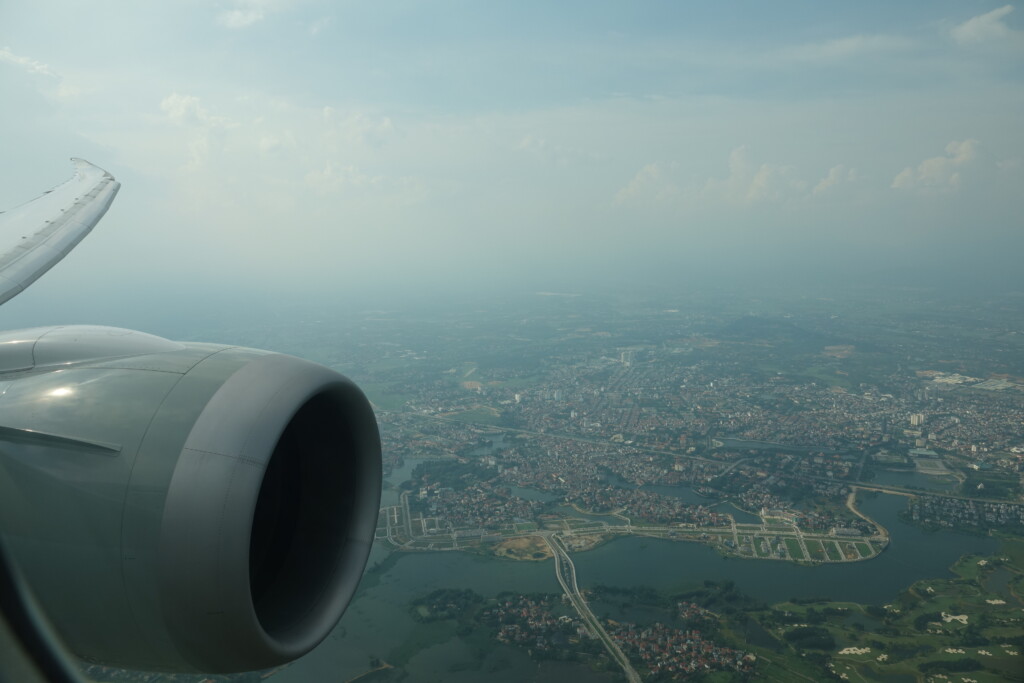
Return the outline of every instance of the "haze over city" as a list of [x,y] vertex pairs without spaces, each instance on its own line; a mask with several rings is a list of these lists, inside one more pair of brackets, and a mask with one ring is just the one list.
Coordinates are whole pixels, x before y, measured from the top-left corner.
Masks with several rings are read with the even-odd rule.
[[[320,0],[189,0],[158,4],[56,1],[0,7],[0,211],[31,199],[72,175],[68,157],[83,157],[117,177],[118,185],[96,168],[22,212],[9,213],[4,279],[15,294],[51,264],[56,231],[68,245],[101,221],[68,257],[0,312],[8,336],[0,450],[4,538],[90,681],[409,681],[824,680],[1018,680],[1024,644],[1024,228],[1024,5],[1006,0],[814,2],[343,2]],[[229,547],[229,570],[192,568]],[[74,323],[130,328],[184,342],[179,344]],[[264,653],[283,632],[303,648]],[[123,671],[155,664],[202,675]]]
[[1024,59],[1024,17],[1019,6],[997,2],[864,2],[840,6],[801,2],[755,5],[659,2],[637,7],[611,3],[404,3],[394,6],[283,0],[241,0],[218,3],[186,2],[157,6],[63,2],[9,4],[0,11],[0,73],[5,105],[0,115],[5,141],[0,204],[11,207],[68,177],[67,156],[82,156],[106,168],[125,184],[120,198],[96,234],[6,315],[31,317],[42,301],[79,297],[72,310],[129,281],[140,306],[167,291],[349,295],[370,290],[559,289],[738,280],[948,283],[1014,288],[1021,248],[1024,174]]

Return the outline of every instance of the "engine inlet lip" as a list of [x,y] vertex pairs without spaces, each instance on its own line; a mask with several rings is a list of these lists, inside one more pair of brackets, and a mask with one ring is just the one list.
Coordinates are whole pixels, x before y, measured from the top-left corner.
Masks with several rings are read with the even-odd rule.
[[[379,435],[370,403],[353,383],[330,369],[289,356],[269,355],[256,358],[231,375],[211,398],[193,426],[181,452],[166,499],[161,534],[161,604],[176,650],[199,670],[215,673],[265,668],[295,659],[315,647],[335,626],[357,586],[373,540],[379,506],[381,472]],[[352,473],[350,515],[344,527],[347,540],[333,555],[334,566],[321,577],[318,597],[292,611],[278,606],[254,605],[249,563],[255,512],[269,465],[289,426],[311,402],[325,401],[344,413],[343,432],[351,449],[352,467],[343,468]]]
[[[335,592],[342,591],[346,604],[351,596],[345,577],[352,573],[350,551],[351,528],[370,484],[363,473],[371,464],[359,455],[359,421],[351,418],[354,408],[349,384],[338,382],[325,387],[298,408],[280,436],[265,470],[251,526],[249,577],[253,607],[264,630],[274,639],[289,640],[319,620],[317,612],[336,601]],[[365,538],[355,542],[360,549]]]

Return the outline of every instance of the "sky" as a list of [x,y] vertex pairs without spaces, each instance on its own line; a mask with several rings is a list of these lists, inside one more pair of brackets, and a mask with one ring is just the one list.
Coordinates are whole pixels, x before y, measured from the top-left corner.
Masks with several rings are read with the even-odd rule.
[[115,175],[124,187],[107,217],[71,256],[10,306],[19,311],[76,309],[118,290],[117,306],[142,306],[174,294],[194,300],[250,292],[253,296],[354,295],[376,291],[434,292],[509,288],[562,290],[750,278],[756,283],[804,276],[807,283],[904,277],[1024,289],[1020,269],[1024,238],[1024,4],[973,0],[742,3],[721,1],[418,2],[361,3],[332,0],[181,0],[171,3],[46,1],[0,4],[0,205],[14,206],[69,178],[68,156],[84,157]]

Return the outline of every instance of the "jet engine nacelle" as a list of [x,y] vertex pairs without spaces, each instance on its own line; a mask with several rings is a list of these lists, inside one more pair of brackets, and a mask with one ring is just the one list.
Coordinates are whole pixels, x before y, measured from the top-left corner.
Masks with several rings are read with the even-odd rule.
[[297,358],[238,347],[177,342],[116,328],[71,326],[24,330],[0,334],[0,517],[5,543],[67,646],[85,660],[134,668],[230,672],[271,667],[302,656],[328,635],[353,595],[369,553],[378,514],[381,475],[380,442],[374,414],[365,396],[352,382],[332,370]]

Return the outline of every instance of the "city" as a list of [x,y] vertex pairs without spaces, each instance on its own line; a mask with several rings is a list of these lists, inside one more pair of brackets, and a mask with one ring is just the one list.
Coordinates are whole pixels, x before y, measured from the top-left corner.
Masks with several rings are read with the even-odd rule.
[[1021,534],[1024,522],[1020,493],[1024,458],[1024,388],[1018,338],[1011,324],[987,330],[988,346],[951,360],[937,330],[911,353],[897,350],[908,331],[897,327],[881,338],[853,321],[843,322],[843,303],[815,301],[775,319],[752,312],[719,326],[711,314],[685,316],[672,306],[634,310],[618,322],[605,311],[599,328],[571,298],[560,307],[576,311],[565,319],[537,314],[504,325],[462,324],[487,339],[488,359],[411,345],[391,353],[404,361],[365,378],[378,407],[390,465],[408,475],[381,510],[377,538],[402,552],[461,551],[532,562],[555,558],[555,572],[576,619],[607,644],[608,654],[631,679],[641,666],[645,676],[685,670],[654,654],[666,637],[663,628],[620,627],[598,622],[588,606],[589,592],[576,587],[576,570],[562,574],[571,558],[624,535],[708,544],[725,556],[813,565],[870,561],[887,549],[889,531],[858,508],[860,497],[887,494],[907,501],[902,517],[923,527]]
[[[424,667],[425,652],[445,647],[444,679],[486,669],[499,677],[570,676],[575,680],[671,680],[716,674],[723,680],[922,675],[1002,681],[1019,667],[1024,552],[1021,477],[1024,458],[1024,394],[1021,323],[1008,306],[976,310],[914,292],[886,318],[859,316],[864,298],[732,300],[728,295],[652,297],[526,295],[489,306],[455,305],[413,315],[397,310],[295,312],[320,322],[235,329],[235,336],[314,358],[349,375],[367,390],[378,414],[385,461],[385,482],[372,560],[355,601],[337,630],[347,680],[386,681]],[[261,675],[296,682],[327,665],[315,657]],[[926,321],[939,305],[947,325],[904,322],[913,314]],[[118,675],[91,667],[95,680],[118,680]]]

